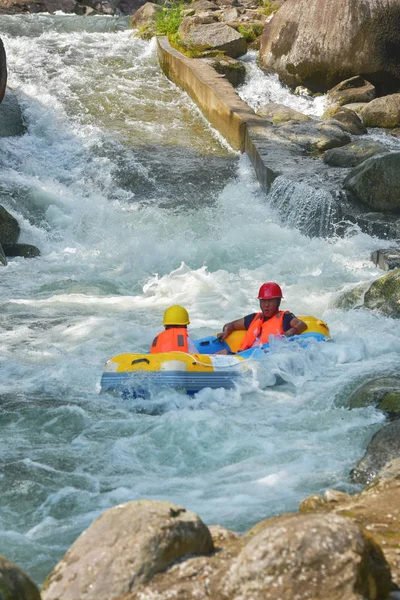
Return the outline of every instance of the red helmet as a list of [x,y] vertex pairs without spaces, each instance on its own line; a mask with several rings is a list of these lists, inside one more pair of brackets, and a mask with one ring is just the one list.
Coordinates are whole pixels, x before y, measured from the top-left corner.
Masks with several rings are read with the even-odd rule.
[[266,282],[260,287],[258,295],[258,299],[264,299],[283,298],[282,290],[278,284],[273,282]]

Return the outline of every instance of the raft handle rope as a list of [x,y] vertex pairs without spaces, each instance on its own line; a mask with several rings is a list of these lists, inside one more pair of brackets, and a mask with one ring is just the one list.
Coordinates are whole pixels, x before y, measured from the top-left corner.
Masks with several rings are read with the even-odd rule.
[[145,358],[139,358],[141,359],[136,359],[131,362],[131,365],[137,364],[143,362],[150,364],[150,363],[149,359]]

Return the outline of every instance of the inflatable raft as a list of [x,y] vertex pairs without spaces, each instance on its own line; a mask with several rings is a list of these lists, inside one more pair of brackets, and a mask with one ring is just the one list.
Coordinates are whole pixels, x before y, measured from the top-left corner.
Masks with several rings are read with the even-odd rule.
[[[107,361],[101,380],[101,391],[115,393],[124,397],[150,397],[153,391],[171,388],[184,391],[188,394],[194,394],[204,388],[223,388],[228,389],[232,388],[250,367],[249,362],[259,360],[270,351],[268,344],[230,355],[215,355],[220,349],[236,353],[239,349],[245,334],[244,330],[231,333],[223,343],[215,336],[193,340],[197,348],[197,353],[176,352],[145,354],[124,353],[113,357]],[[330,339],[329,329],[323,321],[309,316],[298,317],[308,325],[305,333],[285,339],[291,342],[297,341],[299,348],[308,346],[311,340],[323,341]]]

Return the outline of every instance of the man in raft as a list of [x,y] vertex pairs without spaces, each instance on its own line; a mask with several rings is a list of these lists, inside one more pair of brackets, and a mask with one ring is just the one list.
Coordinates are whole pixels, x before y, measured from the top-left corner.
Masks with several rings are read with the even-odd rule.
[[[283,297],[281,288],[276,282],[266,282],[260,288],[258,296],[261,312],[251,314],[231,322],[226,323],[223,327],[222,332],[218,334],[218,338],[222,343],[233,331],[242,330],[246,330],[247,332],[239,349],[239,352],[254,347],[268,343],[271,335],[289,337],[300,334],[307,329],[306,323],[299,319],[291,312],[279,310],[280,304]],[[228,350],[222,350],[217,354],[227,354]]]
[[187,325],[190,324],[189,316],[187,310],[183,307],[178,305],[174,305],[165,310],[163,319],[164,331],[157,335],[153,341],[150,349],[150,353],[158,353],[178,351],[184,352],[197,353],[197,348],[192,340],[190,340],[187,329]]

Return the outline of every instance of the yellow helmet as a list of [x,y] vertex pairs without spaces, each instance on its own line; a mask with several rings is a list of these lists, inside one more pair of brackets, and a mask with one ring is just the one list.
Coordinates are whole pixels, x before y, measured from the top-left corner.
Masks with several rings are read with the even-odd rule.
[[177,305],[173,305],[167,309],[164,313],[163,321],[163,325],[188,325],[190,322],[188,313],[186,309],[181,306]]

